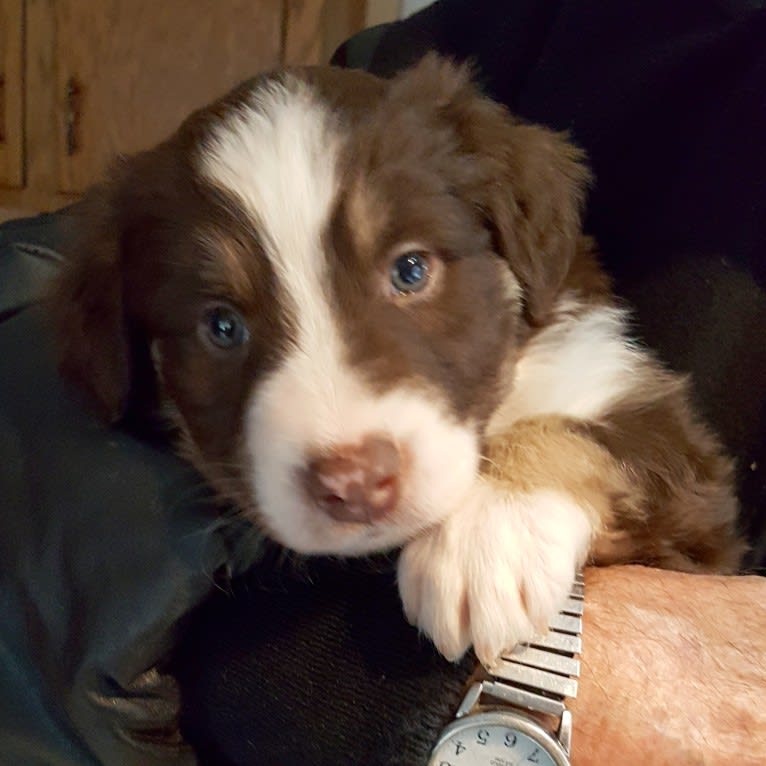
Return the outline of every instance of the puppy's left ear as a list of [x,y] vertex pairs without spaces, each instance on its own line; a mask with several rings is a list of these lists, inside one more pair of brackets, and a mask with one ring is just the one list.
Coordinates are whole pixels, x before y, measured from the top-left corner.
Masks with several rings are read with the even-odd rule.
[[526,316],[532,325],[542,324],[550,312],[568,273],[582,233],[581,218],[590,173],[584,162],[584,153],[568,142],[564,136],[542,127],[517,123],[503,110],[491,109],[484,126],[485,138],[476,148],[491,168],[492,177],[481,187],[473,189],[474,198],[485,214],[493,234],[495,250],[506,259],[524,289]]
[[495,251],[506,259],[523,288],[527,318],[533,325],[542,323],[552,307],[573,259],[581,232],[581,213],[591,175],[586,165],[584,152],[571,144],[564,135],[539,126],[525,124],[517,120],[501,105],[482,95],[473,81],[471,67],[457,64],[430,53],[414,68],[403,73],[394,82],[395,95],[401,101],[418,104],[421,119],[435,135],[449,131],[459,156],[451,183],[458,192],[481,210],[493,237]]

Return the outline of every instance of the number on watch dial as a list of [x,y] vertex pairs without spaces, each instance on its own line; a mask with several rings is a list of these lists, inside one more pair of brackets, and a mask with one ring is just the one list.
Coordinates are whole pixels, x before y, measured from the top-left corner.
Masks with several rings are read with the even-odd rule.
[[461,731],[442,743],[433,754],[431,763],[441,766],[556,766],[556,762],[537,741],[520,731],[504,725],[483,725]]

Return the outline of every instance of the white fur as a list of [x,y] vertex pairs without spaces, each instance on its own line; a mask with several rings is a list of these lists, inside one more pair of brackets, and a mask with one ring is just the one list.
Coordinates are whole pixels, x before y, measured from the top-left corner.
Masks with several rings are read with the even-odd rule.
[[[254,390],[246,415],[245,436],[247,449],[253,459],[252,482],[261,513],[271,533],[283,543],[299,551],[355,554],[392,547],[442,518],[470,487],[477,472],[478,452],[475,428],[454,423],[441,405],[438,392],[411,385],[383,395],[370,391],[346,361],[346,352],[333,315],[322,233],[328,222],[338,184],[336,167],[344,139],[331,115],[304,83],[288,78],[281,84],[271,84],[218,130],[206,149],[202,168],[207,177],[236,195],[253,217],[264,240],[267,255],[277,275],[281,303],[286,306],[296,326],[295,341],[275,371]],[[328,517],[304,498],[299,474],[312,452],[337,445],[357,444],[369,434],[387,434],[404,452],[406,465],[400,506],[392,516],[374,525],[341,523]]]
[[[474,430],[451,422],[438,406],[438,396],[430,397],[416,390],[397,389],[381,396],[366,390],[339,360],[328,370],[329,360],[299,351],[292,353],[266,383],[255,392],[247,416],[248,443],[255,458],[253,482],[262,511],[274,536],[291,547],[302,552],[354,554],[382,550],[400,544],[446,516],[472,485],[477,470],[478,450]],[[296,472],[304,465],[307,448],[359,443],[365,435],[388,434],[406,453],[401,502],[395,513],[371,526],[337,522],[309,505],[303,497]],[[329,375],[317,379],[316,371],[320,365]]]
[[305,325],[319,338],[326,329],[327,313],[318,303],[323,303],[322,276],[325,266],[320,237],[328,219],[338,183],[335,171],[342,142],[342,135],[335,125],[330,111],[322,107],[307,84],[286,75],[283,83],[275,81],[253,93],[250,101],[222,124],[208,142],[202,156],[202,173],[215,183],[238,197],[249,214],[253,217],[284,295],[292,304],[290,308],[304,317],[312,317]]
[[[408,541],[400,561],[400,590],[409,618],[429,634],[446,657],[459,657],[472,643],[484,663],[543,627],[565,596],[575,570],[586,554],[592,531],[586,515],[571,498],[552,490],[513,496],[478,478],[478,440],[474,424],[457,424],[448,415],[436,388],[414,381],[383,394],[371,390],[350,365],[332,307],[331,287],[322,239],[338,189],[337,166],[345,139],[333,116],[306,84],[289,77],[264,88],[219,127],[200,156],[203,175],[235,195],[254,220],[277,278],[279,299],[294,327],[293,342],[274,371],[253,390],[245,416],[245,447],[252,459],[251,480],[261,515],[273,537],[301,552],[355,554],[380,550]],[[625,341],[621,311],[597,307],[578,317],[562,302],[557,323],[540,333],[524,352],[516,368],[513,392],[491,426],[498,430],[519,418],[548,413],[593,418],[629,388],[640,354]],[[301,490],[300,472],[315,451],[357,443],[370,434],[385,434],[401,447],[405,466],[400,505],[391,516],[371,525],[337,522],[313,506]],[[460,620],[466,604],[471,615],[464,625]]]
[[626,333],[626,316],[624,311],[615,307],[597,306],[578,314],[577,301],[567,298],[559,303],[556,320],[538,334],[524,350],[516,365],[512,391],[493,418],[488,429],[491,434],[501,433],[517,420],[548,414],[554,414],[583,419],[596,419],[635,385],[636,374],[646,360],[643,352],[628,340]]
[[429,530],[405,546],[399,561],[399,588],[408,619],[429,635],[440,652],[450,659],[457,659],[473,644],[477,656],[486,665],[491,665],[502,652],[546,629],[550,619],[563,604],[577,568],[584,563],[593,530],[586,514],[567,494],[552,490],[542,490],[527,494],[511,494],[486,482],[478,481],[469,501],[437,527]]

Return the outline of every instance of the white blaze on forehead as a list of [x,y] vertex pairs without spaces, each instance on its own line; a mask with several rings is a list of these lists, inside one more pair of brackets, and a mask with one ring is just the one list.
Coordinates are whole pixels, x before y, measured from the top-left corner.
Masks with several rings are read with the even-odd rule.
[[322,235],[327,226],[338,187],[337,164],[343,140],[332,114],[306,83],[288,75],[281,81],[273,81],[253,94],[251,100],[220,126],[206,148],[202,169],[213,182],[235,195],[253,218],[276,276],[280,301],[287,304],[293,321],[294,349],[284,362],[291,372],[288,388],[297,387],[295,407],[301,410],[300,390],[309,387],[316,393],[310,405],[326,411],[314,411],[314,420],[325,421],[338,409],[338,400],[360,395],[357,384],[346,375],[338,376],[344,351],[329,301],[330,289]]
[[326,308],[317,304],[322,293],[326,265],[321,243],[322,233],[328,222],[338,185],[336,167],[342,143],[342,136],[330,110],[322,104],[307,84],[290,75],[263,86],[215,129],[204,148],[201,159],[203,175],[238,199],[247,213],[252,216],[279,284],[294,313],[300,312],[303,331],[324,332],[329,318]]
[[[254,389],[244,420],[245,444],[253,460],[252,481],[260,511],[272,533],[285,545],[307,552],[360,553],[392,546],[442,517],[470,486],[478,467],[477,439],[473,427],[460,425],[448,416],[438,397],[404,386],[383,394],[374,393],[350,364],[333,311],[327,259],[322,242],[339,185],[338,163],[345,139],[332,114],[307,84],[289,76],[264,86],[216,129],[202,152],[201,169],[206,178],[236,197],[253,220],[277,279],[280,302],[288,306],[293,322],[293,343],[275,370]],[[393,522],[376,525],[345,525],[337,523],[307,502],[300,481],[300,472],[315,451],[358,442],[370,435],[384,433],[406,452],[408,468],[402,493],[402,507]]]
[[203,170],[212,181],[236,196],[253,218],[276,276],[281,302],[286,302],[294,320],[295,346],[301,352],[295,375],[319,376],[327,382],[327,395],[334,396],[330,373],[343,352],[328,301],[327,264],[322,245],[322,233],[328,222],[338,186],[336,167],[343,138],[330,113],[306,83],[288,75],[281,81],[273,81],[255,92],[249,101],[215,131],[203,157]]

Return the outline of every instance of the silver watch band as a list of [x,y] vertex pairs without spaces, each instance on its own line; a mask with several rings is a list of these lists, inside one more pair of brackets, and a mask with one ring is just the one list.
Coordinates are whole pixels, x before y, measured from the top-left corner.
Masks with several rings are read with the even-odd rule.
[[558,739],[569,754],[571,739],[571,715],[566,708],[565,699],[576,697],[581,664],[577,657],[581,652],[582,644],[584,593],[584,579],[582,573],[578,573],[564,607],[550,622],[549,632],[502,655],[496,664],[487,669],[490,679],[473,684],[463,700],[456,714],[456,719],[466,715],[481,703],[485,696],[519,708],[556,717],[559,721]]

